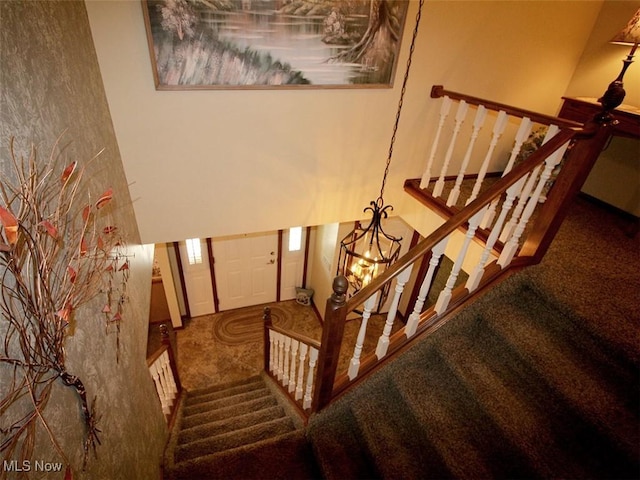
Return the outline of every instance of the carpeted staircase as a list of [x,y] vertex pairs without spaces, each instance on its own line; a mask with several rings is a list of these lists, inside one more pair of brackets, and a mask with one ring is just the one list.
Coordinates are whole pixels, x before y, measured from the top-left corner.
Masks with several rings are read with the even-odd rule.
[[238,384],[189,393],[182,408],[182,419],[174,441],[172,458],[167,463],[167,478],[275,479],[318,478],[341,480],[353,479],[498,478],[639,478],[639,367],[626,353],[602,338],[596,331],[549,298],[530,281],[515,276],[488,294],[430,337],[422,340],[361,385],[312,418],[304,431],[295,425],[260,376]]
[[326,479],[392,478],[415,479],[432,478],[601,478],[630,479],[640,475],[639,450],[639,426],[638,365],[571,315],[563,312],[532,285],[519,280],[502,285],[429,338],[425,339],[354,391],[311,420],[307,433]]
[[[271,478],[290,478],[289,473],[291,469],[304,472],[305,477],[315,476],[312,453],[306,441],[302,421],[282,400],[272,385],[268,385],[269,380],[258,375],[241,381],[185,392],[179,411],[178,421],[170,440],[165,460],[165,479],[227,478],[264,478],[264,472],[273,472]],[[265,469],[264,463],[272,465]]]

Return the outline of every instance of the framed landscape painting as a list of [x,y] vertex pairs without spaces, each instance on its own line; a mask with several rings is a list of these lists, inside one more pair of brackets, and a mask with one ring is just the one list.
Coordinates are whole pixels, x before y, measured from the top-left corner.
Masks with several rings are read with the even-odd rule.
[[142,4],[156,89],[162,90],[261,88],[381,88],[392,87],[409,0],[143,0]]

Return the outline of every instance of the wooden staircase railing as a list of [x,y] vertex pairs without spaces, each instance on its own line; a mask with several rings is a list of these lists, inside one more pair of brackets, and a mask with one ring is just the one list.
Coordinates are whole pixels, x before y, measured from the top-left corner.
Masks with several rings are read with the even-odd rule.
[[270,308],[266,307],[263,314],[264,332],[264,369],[283,390],[304,417],[311,407],[313,388],[316,381],[316,367],[320,345],[318,341],[296,333],[282,329],[272,324]]
[[[347,283],[343,276],[334,280],[334,294],[327,301],[312,411],[319,411],[395,354],[405,349],[421,334],[432,332],[441,326],[460,308],[493,284],[523,267],[540,262],[561,223],[569,204],[586,178],[609,135],[610,123],[594,122],[583,125],[433,87],[432,98],[443,98],[439,122],[425,172],[419,184],[409,181],[406,185],[407,192],[432,208],[441,207],[440,214],[447,220],[377,278],[350,298],[346,299]],[[362,343],[376,294],[391,283],[393,295],[384,326],[374,351],[364,352]],[[405,325],[396,326],[397,308],[413,269],[423,262],[429,262],[416,300]],[[432,285],[433,276],[445,249],[455,260],[434,305],[425,307],[425,300]],[[360,332],[354,346],[342,346],[346,318],[362,310]],[[525,159],[519,154],[536,123],[547,131],[543,144]],[[494,119],[493,127],[484,141],[485,151],[473,168],[473,149],[484,143],[478,139],[482,126],[492,115]],[[502,169],[498,164],[498,141],[509,130],[513,135],[507,162]],[[471,106],[476,111],[473,123],[468,130],[469,142],[460,148],[462,125]],[[337,372],[338,357],[345,348],[353,353],[347,372]],[[468,197],[462,198],[462,184],[472,171],[475,182]],[[482,241],[482,252],[476,260],[469,254],[472,241]],[[470,279],[463,285],[455,286],[463,265],[467,265]],[[484,181],[489,171],[497,172],[501,178],[490,185]],[[458,104],[456,116],[449,120],[448,115],[454,103]],[[450,125],[449,141],[443,140],[447,121]],[[443,201],[447,178],[453,186]],[[465,152],[462,161],[454,161],[456,152]],[[458,165],[460,169],[451,177],[450,170]],[[431,171],[438,171],[439,175],[432,178]]]
[[147,360],[147,364],[157,392],[165,419],[170,427],[175,419],[180,396],[182,392],[182,386],[179,378],[174,351],[171,344],[167,326],[163,324],[159,326],[162,342],[162,346],[155,351]]
[[[459,310],[496,283],[522,268],[540,262],[558,230],[570,203],[580,189],[610,134],[611,120],[606,114],[584,125],[449,91],[435,85],[430,96],[442,99],[438,122],[423,177],[405,181],[405,191],[446,220],[378,277],[347,299],[347,279],[339,275],[334,279],[332,296],[327,300],[321,343],[273,327],[265,311],[265,367],[286,391],[292,392],[302,411],[319,411],[375,370],[395,354],[409,347],[419,336],[435,331]],[[364,341],[377,297],[384,288],[391,292],[386,319],[375,348],[365,351]],[[420,291],[406,312],[406,324],[397,325],[398,309],[404,290],[412,283]],[[444,285],[435,291],[433,280],[445,254],[453,260]],[[361,322],[355,344],[343,345],[346,319]],[[346,371],[338,371],[340,356],[346,354],[350,356]],[[532,131],[545,138],[539,144],[531,145]],[[469,273],[464,285],[457,280],[463,270]],[[434,298],[437,293],[437,300],[429,305],[426,297]],[[470,178],[474,186],[466,188]],[[473,120],[465,125],[468,116]]]

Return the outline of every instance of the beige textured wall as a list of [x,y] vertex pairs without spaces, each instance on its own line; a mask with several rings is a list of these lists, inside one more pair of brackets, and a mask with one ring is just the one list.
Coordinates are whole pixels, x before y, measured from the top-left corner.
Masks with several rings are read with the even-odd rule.
[[[418,2],[411,1],[394,89],[351,89],[204,91],[155,91],[140,2],[132,1],[90,0],[87,8],[105,87],[143,241],[147,243],[265,231],[299,225],[318,225],[355,220],[379,191]],[[411,207],[401,188],[405,178],[420,176],[428,149],[427,126],[437,114],[438,103],[428,99],[431,85],[442,84],[451,89],[551,114],[556,112],[600,10],[601,1],[452,1],[426,0],[425,7],[385,197],[386,204],[393,204],[397,215]]]
[[[40,158],[46,158],[59,135],[66,130],[63,140],[69,160],[87,161],[104,147],[104,153],[87,167],[92,199],[110,186],[114,188],[116,206],[113,220],[127,236],[132,263],[128,292],[131,300],[126,304],[120,339],[120,359],[116,359],[116,334],[105,334],[102,299],[75,312],[75,330],[66,343],[66,365],[69,372],[80,377],[86,387],[89,400],[96,398],[102,445],[98,447],[96,459],[90,458],[86,471],[82,471],[82,441],[84,426],[77,398],[69,388],[56,384],[44,414],[55,437],[71,461],[76,479],[150,479],[159,477],[159,465],[166,435],[166,428],[154,388],[146,366],[146,346],[153,248],[139,246],[138,232],[92,41],[85,7],[82,2],[59,1],[33,2],[0,2],[0,168],[5,175],[9,170],[8,139],[15,136],[17,153],[27,155],[32,144],[39,148]],[[40,426],[33,461],[54,462],[62,461]],[[0,364],[0,387],[7,387],[10,377],[6,366]],[[1,417],[0,426],[4,427],[10,419]],[[62,478],[51,473],[46,478]],[[79,196],[90,194],[84,190]]]

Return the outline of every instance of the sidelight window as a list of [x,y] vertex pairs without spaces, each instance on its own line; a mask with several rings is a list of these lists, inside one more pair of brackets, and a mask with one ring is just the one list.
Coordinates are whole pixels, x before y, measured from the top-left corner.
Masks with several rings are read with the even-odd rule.
[[201,264],[202,262],[201,246],[201,242],[199,238],[195,238],[191,239],[187,239],[186,244],[188,259],[190,265]]

